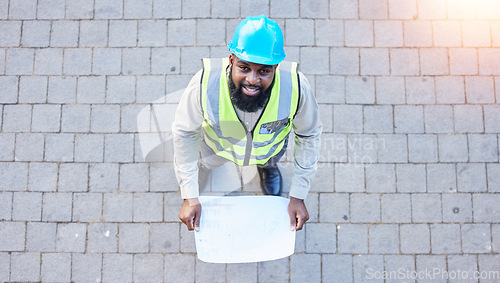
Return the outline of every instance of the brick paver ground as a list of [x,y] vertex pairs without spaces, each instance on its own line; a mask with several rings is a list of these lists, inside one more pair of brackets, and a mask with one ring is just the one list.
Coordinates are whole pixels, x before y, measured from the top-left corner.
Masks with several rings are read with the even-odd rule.
[[[0,281],[91,282],[361,282],[389,282],[500,282],[500,166],[499,161],[500,103],[500,2],[493,0],[239,0],[0,0]],[[311,219],[297,235],[295,254],[281,260],[247,264],[207,264],[196,259],[194,236],[176,219],[181,200],[172,167],[172,143],[168,129],[183,89],[201,65],[200,58],[228,56],[226,45],[242,17],[265,14],[279,22],[285,34],[287,60],[297,61],[316,93],[324,126],[320,164],[307,201]],[[205,191],[259,193],[255,167],[240,169],[228,164],[203,177]],[[281,167],[288,185],[293,155],[291,148]]]

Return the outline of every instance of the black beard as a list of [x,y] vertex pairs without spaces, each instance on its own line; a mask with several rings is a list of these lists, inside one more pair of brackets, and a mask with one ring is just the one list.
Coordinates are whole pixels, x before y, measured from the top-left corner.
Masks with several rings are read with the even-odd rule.
[[270,85],[266,91],[262,91],[262,88],[260,88],[260,94],[255,96],[248,96],[242,92],[242,84],[238,88],[234,83],[232,78],[231,69],[229,72],[229,78],[228,82],[230,97],[233,104],[235,106],[239,109],[246,112],[255,112],[260,109],[264,107],[268,100],[271,95],[272,86],[274,82]]

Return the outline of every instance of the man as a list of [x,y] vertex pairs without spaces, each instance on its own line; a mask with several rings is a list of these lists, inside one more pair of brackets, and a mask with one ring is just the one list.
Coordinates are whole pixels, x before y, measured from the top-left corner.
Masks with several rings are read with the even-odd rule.
[[199,222],[202,208],[198,200],[199,193],[198,174],[199,167],[211,169],[230,161],[240,166],[257,165],[263,192],[268,195],[282,195],[282,177],[276,164],[285,152],[290,130],[294,128],[295,138],[294,166],[288,210],[292,230],[300,230],[309,217],[304,202],[309,190],[311,181],[316,171],[320,135],[322,128],[317,104],[308,81],[302,73],[297,72],[297,63],[282,62],[285,57],[283,46],[283,34],[277,23],[262,15],[257,17],[248,17],[239,24],[229,45],[230,53],[229,58],[219,59],[203,59],[203,69],[192,78],[179,103],[172,129],[174,137],[174,167],[184,201],[179,216],[189,230],[199,230]]

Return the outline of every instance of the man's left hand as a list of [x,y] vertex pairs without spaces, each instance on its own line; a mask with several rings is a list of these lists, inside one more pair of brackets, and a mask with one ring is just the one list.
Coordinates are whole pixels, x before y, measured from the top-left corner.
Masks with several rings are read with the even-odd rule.
[[297,230],[297,231],[302,229],[304,224],[309,218],[309,216],[303,199],[299,199],[292,197],[290,197],[290,199],[288,207],[288,211],[290,218],[290,228],[292,231]]

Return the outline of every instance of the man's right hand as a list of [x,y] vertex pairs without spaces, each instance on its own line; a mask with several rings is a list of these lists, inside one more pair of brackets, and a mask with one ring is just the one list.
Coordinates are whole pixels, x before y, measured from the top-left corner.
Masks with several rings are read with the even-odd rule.
[[189,231],[196,230],[198,233],[200,224],[201,210],[201,205],[197,198],[192,199],[184,199],[179,215],[179,219],[186,225]]

